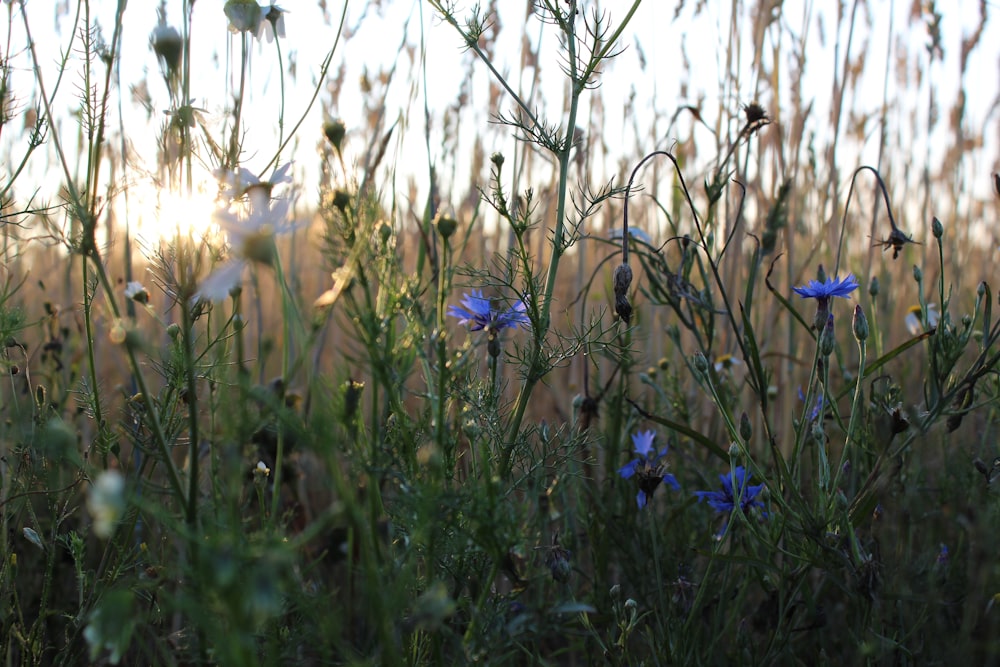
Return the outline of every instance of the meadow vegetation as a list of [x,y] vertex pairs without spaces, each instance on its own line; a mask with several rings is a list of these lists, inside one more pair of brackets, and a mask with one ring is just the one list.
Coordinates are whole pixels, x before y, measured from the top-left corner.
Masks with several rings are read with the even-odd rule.
[[[890,36],[899,49],[884,61],[850,40],[871,18],[869,2],[842,3],[829,39],[839,40],[828,117],[818,118],[799,84],[810,75],[811,13],[798,28],[778,3],[731,3],[729,48],[714,104],[686,86],[637,101],[606,98],[601,86],[630,42],[636,2],[526,1],[522,25],[501,24],[498,2],[469,7],[442,0],[415,3],[407,44],[389,70],[365,73],[363,123],[348,127],[337,110],[345,80],[334,65],[354,51],[346,6],[326,2],[330,53],[312,71],[322,126],[300,122],[306,111],[273,95],[279,130],[269,148],[245,146],[251,59],[275,59],[290,78],[284,9],[250,0],[164,3],[146,55],[160,73],[130,90],[117,77],[125,14],[154,9],[119,0],[115,25],[98,26],[87,0],[69,3],[58,81],[45,76],[31,34],[44,28],[38,2],[4,1],[8,30],[30,46],[0,59],[3,253],[0,286],[0,655],[4,664],[432,665],[993,664],[1000,662],[1000,503],[992,483],[1000,472],[1000,322],[993,317],[1000,181],[988,134],[968,121],[965,66],[987,31],[987,3],[981,3],[978,28],[963,37],[958,97],[946,101],[922,75],[944,58],[943,9],[916,1]],[[214,228],[139,239],[127,224],[135,165],[119,108],[144,100],[142,89],[160,91],[154,177],[166,199],[190,196],[201,172],[213,174]],[[197,30],[202,12],[226,12],[234,57],[224,120],[213,124],[191,92],[193,39],[226,39]],[[399,119],[385,113],[390,89],[420,90],[429,75],[419,47],[427,40],[453,40],[464,74],[446,108],[419,97]],[[881,68],[904,90],[928,95],[926,113],[859,95],[861,74]],[[396,148],[418,115],[427,120],[420,178]],[[935,134],[946,121],[949,143],[938,164],[910,149],[913,136]],[[626,120],[652,113],[649,130],[632,127],[632,146],[602,133],[619,108]],[[500,35],[521,30],[520,72],[496,64]],[[678,3],[669,35],[720,3]],[[59,178],[59,195],[42,202],[31,178]],[[291,161],[316,161],[316,182],[302,182]],[[477,81],[488,86],[487,111],[468,101]],[[558,42],[559,59],[545,60],[537,34]],[[244,166],[251,152],[271,156],[261,172]],[[24,90],[12,85],[14,71],[34,73]],[[878,163],[856,161],[875,141]],[[540,99],[558,80],[561,100]],[[487,137],[514,137],[496,152]]]

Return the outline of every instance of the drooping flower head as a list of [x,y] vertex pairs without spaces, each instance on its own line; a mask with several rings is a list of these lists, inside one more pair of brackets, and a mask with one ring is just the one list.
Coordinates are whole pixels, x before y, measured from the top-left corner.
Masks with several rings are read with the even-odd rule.
[[814,321],[814,326],[818,331],[826,323],[830,310],[830,300],[835,297],[846,298],[859,286],[857,281],[852,273],[842,280],[835,277],[823,278],[822,266],[820,266],[821,280],[810,280],[805,286],[792,288],[802,298],[812,298],[817,300],[817,311]]
[[764,484],[753,486],[748,485],[751,475],[743,466],[738,466],[730,473],[719,474],[719,478],[722,484],[721,490],[715,491],[698,491],[694,493],[701,501],[705,501],[718,513],[731,513],[738,504],[744,512],[748,512],[752,507],[764,508],[764,504],[758,497],[763,488]]
[[288,11],[273,4],[262,7],[262,17],[257,34],[258,41],[263,34],[268,43],[272,43],[276,36],[279,40],[285,38],[285,26],[284,15]]
[[639,488],[636,498],[639,509],[645,508],[656,489],[663,481],[677,490],[681,488],[674,475],[666,472],[666,464],[664,460],[669,449],[665,446],[658,452],[652,444],[656,434],[653,430],[643,432],[639,432],[632,435],[634,450],[638,457],[623,466],[618,472],[623,479],[630,479],[634,477],[638,480]]
[[491,333],[495,333],[505,328],[519,326],[526,327],[531,324],[526,312],[526,306],[523,300],[519,300],[505,311],[500,311],[493,308],[491,299],[484,297],[481,290],[472,290],[471,294],[464,294],[461,306],[449,306],[447,314],[453,317],[459,318],[459,324],[471,323],[470,331],[486,330]]
[[149,292],[142,283],[135,281],[129,281],[126,286],[124,292],[125,297],[141,304],[147,304],[149,300]]
[[229,20],[229,30],[234,33],[244,33],[252,35],[257,34],[263,16],[262,11],[256,0],[228,0],[222,9]]

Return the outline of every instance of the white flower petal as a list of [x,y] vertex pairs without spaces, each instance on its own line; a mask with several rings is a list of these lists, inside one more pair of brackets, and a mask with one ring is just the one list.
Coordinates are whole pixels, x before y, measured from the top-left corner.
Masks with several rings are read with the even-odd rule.
[[196,301],[208,301],[217,302],[226,299],[229,295],[230,291],[240,283],[247,262],[243,259],[231,259],[215,269],[202,283],[199,290],[194,297]]

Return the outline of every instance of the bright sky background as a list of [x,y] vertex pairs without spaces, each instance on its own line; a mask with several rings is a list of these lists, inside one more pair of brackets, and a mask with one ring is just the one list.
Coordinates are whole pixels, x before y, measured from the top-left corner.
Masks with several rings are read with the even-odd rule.
[[[399,68],[385,104],[389,119],[405,114],[411,125],[398,132],[392,149],[401,172],[410,169],[419,184],[426,169],[427,152],[423,137],[423,91],[414,76],[418,69],[399,51],[408,43],[419,54],[422,22],[427,51],[427,96],[433,117],[431,150],[439,153],[441,112],[454,101],[470,56],[462,48],[456,33],[419,0],[386,0],[380,3],[351,2],[347,13],[348,39],[342,42],[330,75],[344,67],[344,87],[332,112],[347,124],[349,149],[368,139],[360,135],[365,116],[359,82],[365,68],[373,77],[399,59]],[[605,137],[633,150],[636,140],[615,105],[618,99],[623,106],[634,89],[639,126],[655,104],[668,116],[675,107],[704,98],[706,111],[713,115],[719,105],[722,58],[728,46],[729,3],[713,2],[695,19],[690,5],[674,20],[675,1],[647,0],[640,8],[622,40],[626,51],[605,70],[601,92],[606,105]],[[137,163],[154,169],[156,135],[169,103],[149,42],[158,3],[132,1],[125,13],[121,70],[123,122]],[[294,63],[295,77],[287,76],[286,128],[299,119],[313,90],[322,59],[333,43],[342,5],[334,0],[285,0],[287,37],[282,50],[286,65]],[[198,0],[194,5],[193,45],[196,74],[192,92],[194,106],[206,109],[208,118],[222,124],[238,77],[239,39],[228,32],[221,0]],[[1000,7],[989,1],[987,30],[967,69],[967,119],[971,126],[993,128],[986,132],[988,163],[977,166],[979,177],[998,169],[1000,54]],[[275,45],[254,42],[246,120],[246,167],[257,173],[275,152],[279,91]],[[906,37],[898,43],[916,53],[928,41],[923,23],[908,25],[911,0],[874,0],[870,28],[861,21],[851,51],[867,50],[869,61],[863,80],[864,108],[876,111],[881,103],[888,23]],[[807,97],[817,100],[813,118],[817,133],[827,132],[834,65],[836,2],[820,1],[809,26]],[[944,15],[945,60],[926,72],[927,81],[938,88],[942,114],[946,114],[958,86],[960,40],[978,21],[979,3],[969,0],[938,4]],[[55,60],[67,41],[76,1],[25,3],[50,93],[56,79]],[[323,106],[329,106],[329,95],[324,89],[300,130],[293,152],[297,182],[301,184],[300,210],[315,203]],[[24,109],[34,103],[29,58],[23,53],[24,31],[17,6],[4,3],[0,12],[0,34],[6,34],[12,10],[12,87]],[[526,2],[501,0],[498,70],[516,73]],[[564,85],[556,79],[557,43],[553,29],[541,32],[544,83],[537,99],[550,121],[560,120]],[[51,151],[36,157],[15,188],[21,199],[37,188],[44,197],[54,195],[63,179]],[[469,156],[433,154],[432,159],[456,177],[453,192],[445,182],[445,197],[461,198],[468,187]],[[75,147],[77,131],[66,111],[77,104],[78,77],[71,76],[61,84],[62,125],[58,130],[68,148]],[[463,125],[463,131],[485,137],[488,150],[512,150],[511,132],[490,124],[484,108],[480,124]],[[26,137],[16,119],[4,132],[0,145],[7,173],[21,154]],[[733,109],[754,99],[751,53],[745,51],[736,67],[747,86],[724,104]],[[899,92],[892,74],[888,94],[898,104],[926,107],[926,89]],[[150,118],[129,99],[129,87],[147,81],[154,114]],[[486,69],[477,61],[471,105],[485,107],[488,94]],[[105,35],[110,37],[116,1],[91,1]],[[874,164],[877,158],[877,133],[862,149],[855,164]],[[930,144],[932,154],[939,154],[950,137],[945,117]],[[621,17],[631,3],[621,0],[600,3],[614,21]],[[807,3],[785,3],[785,23],[797,32],[803,28],[793,9]],[[614,174],[617,165],[594,165],[592,177],[596,183]],[[179,28],[181,1],[169,0],[167,22]],[[988,179],[979,178],[973,185],[975,196],[988,197]],[[689,76],[681,68],[682,45],[693,67]],[[923,155],[925,138],[914,137],[914,150]],[[527,30],[532,41],[539,36],[537,20]],[[119,141],[117,116],[112,122],[112,141]],[[650,66],[643,72],[639,66],[640,48]],[[679,98],[682,76],[690,95]],[[405,189],[405,178],[398,178],[397,188]],[[513,107],[504,99],[502,111]]]

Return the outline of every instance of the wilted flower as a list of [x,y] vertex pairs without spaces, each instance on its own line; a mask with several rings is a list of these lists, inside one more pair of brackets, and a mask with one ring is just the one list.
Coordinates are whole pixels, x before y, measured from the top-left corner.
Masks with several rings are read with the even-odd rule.
[[244,33],[257,34],[262,20],[262,10],[255,0],[228,0],[222,9],[229,20],[229,30],[234,33]]
[[87,499],[87,508],[94,521],[93,526],[95,534],[102,539],[110,537],[117,522],[125,510],[125,502],[124,495],[125,481],[122,475],[116,470],[108,470],[101,473],[94,481],[90,488]]
[[638,507],[641,509],[646,505],[661,482],[665,482],[678,491],[681,487],[674,476],[666,472],[666,465],[663,460],[669,451],[665,445],[659,452],[652,446],[656,434],[653,430],[632,434],[635,453],[640,457],[631,461],[618,470],[619,474],[623,479],[637,478],[639,483],[639,490],[636,497]]
[[127,283],[124,291],[125,297],[143,305],[149,302],[149,294],[146,288],[138,281],[131,281]]
[[262,17],[257,34],[258,39],[264,34],[268,43],[272,43],[276,35],[280,39],[285,38],[285,31],[284,14],[288,12],[282,8],[272,4],[270,6],[262,7]]
[[753,506],[764,508],[764,503],[757,498],[765,485],[748,486],[751,475],[743,466],[738,466],[730,473],[719,474],[719,478],[722,483],[722,489],[718,491],[700,491],[694,492],[700,501],[704,500],[716,511],[720,513],[731,513],[738,504],[744,512],[748,512]]
[[[920,334],[924,331],[922,307],[918,304],[910,307],[904,319],[905,324],[909,332],[915,336]],[[927,325],[932,328],[936,327],[939,321],[940,316],[937,310],[936,304],[927,304]]]
[[453,317],[459,318],[459,324],[471,323],[470,331],[485,330],[494,333],[508,327],[514,327],[518,325],[525,327],[530,326],[530,321],[526,313],[526,306],[523,300],[519,300],[507,310],[502,312],[493,309],[491,300],[483,296],[482,290],[472,290],[471,294],[463,295],[462,306],[449,306],[447,314]]

